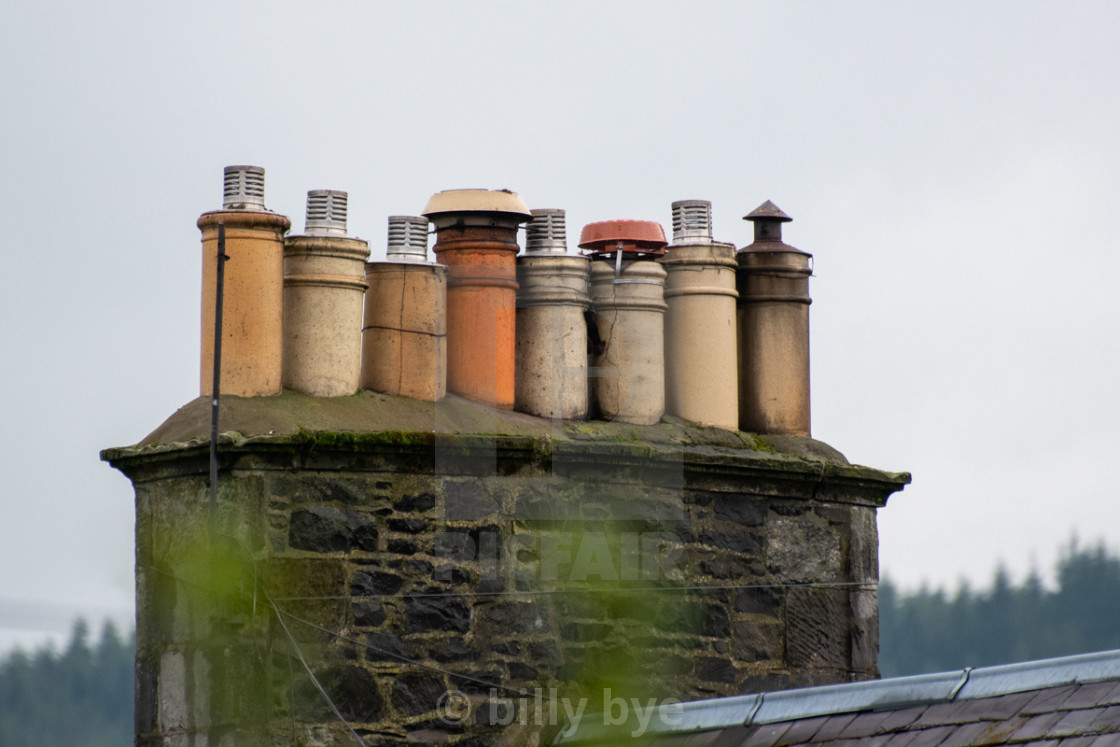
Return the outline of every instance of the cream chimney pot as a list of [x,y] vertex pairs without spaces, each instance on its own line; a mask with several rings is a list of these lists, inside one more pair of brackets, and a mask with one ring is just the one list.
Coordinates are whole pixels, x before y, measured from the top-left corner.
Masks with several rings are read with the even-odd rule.
[[731,244],[713,242],[711,236],[711,203],[700,200],[673,202],[674,241],[660,260],[667,272],[665,287],[666,312],[665,317],[666,412],[693,422],[735,430],[738,426],[738,391],[736,313],[736,270],[735,247]]
[[335,190],[314,190],[307,193],[306,235],[290,236],[284,240],[284,303],[283,316],[284,336],[283,381],[286,388],[321,397],[349,396],[357,392],[359,386],[363,294],[366,288],[363,266],[369,254],[368,242],[346,236],[347,214],[347,193]]

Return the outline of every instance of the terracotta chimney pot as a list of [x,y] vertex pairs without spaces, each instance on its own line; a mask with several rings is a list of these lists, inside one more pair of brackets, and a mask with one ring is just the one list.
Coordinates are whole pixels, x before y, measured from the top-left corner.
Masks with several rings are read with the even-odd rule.
[[444,191],[432,196],[423,213],[436,227],[436,242],[433,248],[438,261],[448,267],[447,302],[447,389],[476,402],[511,410],[515,399],[515,317],[517,285],[516,277],[517,227],[532,217],[523,201],[517,194],[504,190],[465,189]]
[[426,262],[428,219],[417,216],[389,216],[387,261],[366,263],[366,277],[369,287],[366,295],[363,329],[361,388],[428,401],[442,400],[446,393],[447,344],[446,332],[447,266]]
[[264,168],[249,166],[230,166],[225,169],[223,210],[203,213],[196,223],[201,232],[203,269],[202,278],[200,387],[201,396],[211,396],[213,385],[215,308],[217,281],[218,226],[221,222],[225,227],[227,260],[224,269],[222,344],[220,386],[222,394],[247,397],[277,395],[282,391],[283,235],[291,225],[287,217],[266,210],[263,205]]

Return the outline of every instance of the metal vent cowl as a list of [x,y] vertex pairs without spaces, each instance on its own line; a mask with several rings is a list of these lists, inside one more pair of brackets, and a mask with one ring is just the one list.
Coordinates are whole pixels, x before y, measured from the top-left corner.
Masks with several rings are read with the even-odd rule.
[[712,232],[711,215],[711,202],[704,200],[684,200],[672,202],[673,243],[711,243]]
[[397,215],[388,217],[388,231],[387,260],[394,262],[404,262],[423,263],[427,262],[427,256],[429,223],[428,219],[420,216],[409,216]]
[[567,252],[566,236],[565,211],[560,209],[531,209],[532,220],[526,224],[526,243],[525,254],[529,255],[548,254],[563,254]]
[[263,167],[244,165],[232,165],[224,168],[223,209],[232,210],[265,210],[264,201],[264,185],[265,171]]
[[310,190],[307,194],[305,228],[307,235],[318,236],[346,236],[348,212],[348,195],[346,191],[332,190]]

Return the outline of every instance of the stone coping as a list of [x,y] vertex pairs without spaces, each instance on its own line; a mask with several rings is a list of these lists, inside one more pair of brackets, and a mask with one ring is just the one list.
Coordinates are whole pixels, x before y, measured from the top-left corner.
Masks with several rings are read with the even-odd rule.
[[[598,456],[605,460],[680,455],[688,462],[735,464],[745,468],[809,474],[875,483],[889,494],[910,483],[909,472],[888,472],[850,464],[841,453],[825,443],[810,438],[757,435],[694,424],[678,418],[667,417],[652,427],[605,421],[558,421],[488,407],[451,395],[437,403],[365,391],[349,397],[318,398],[287,390],[275,397],[222,397],[219,442],[226,448],[270,451],[285,445],[315,445],[317,449],[359,451],[386,445],[428,447],[448,440],[462,444],[481,439],[498,440],[507,447],[540,450],[555,454]],[[100,457],[119,468],[144,457],[196,450],[209,443],[211,410],[209,397],[199,397],[182,407],[135,446],[104,449]]]

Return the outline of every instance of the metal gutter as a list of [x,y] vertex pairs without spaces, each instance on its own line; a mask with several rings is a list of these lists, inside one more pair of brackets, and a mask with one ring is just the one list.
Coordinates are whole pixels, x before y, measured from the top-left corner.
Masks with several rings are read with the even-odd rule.
[[1112,679],[1120,679],[1120,650],[1102,652],[975,669],[957,699],[976,699],[1076,683],[1083,684]]
[[[891,710],[920,705],[986,698],[1076,683],[1083,684],[1120,678],[1120,650],[1102,652],[980,668],[892,678],[883,680],[839,684],[712,699],[685,703],[650,719],[645,734],[680,734],[849,713]],[[622,738],[631,731],[632,724],[607,726],[602,714],[587,714],[581,719],[585,727],[565,737],[566,726],[554,745],[592,744],[605,737]]]
[[923,703],[949,702],[968,677],[967,670],[872,681],[840,684],[765,693],[761,707],[750,721],[740,722],[745,725],[772,723],[826,715],[864,711],[891,710]]

